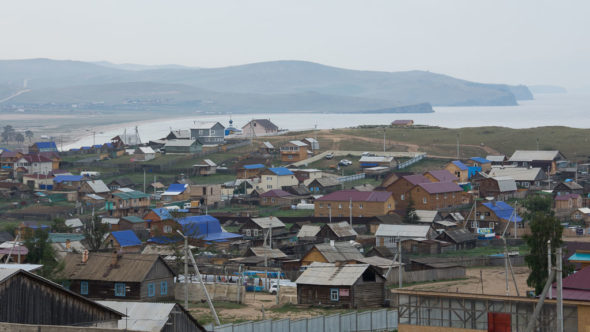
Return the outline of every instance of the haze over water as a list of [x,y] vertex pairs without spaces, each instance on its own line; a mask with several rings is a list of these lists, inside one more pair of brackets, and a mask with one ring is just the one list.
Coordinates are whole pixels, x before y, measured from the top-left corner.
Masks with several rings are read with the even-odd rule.
[[[520,101],[518,106],[445,107],[434,107],[435,113],[396,113],[392,114],[324,113],[245,114],[231,114],[235,127],[240,128],[250,120],[256,118],[268,118],[281,129],[296,130],[314,129],[315,125],[319,129],[327,129],[351,127],[362,125],[379,125],[388,124],[397,119],[413,119],[416,124],[438,126],[450,128],[490,126],[498,126],[514,128],[527,128],[543,126],[565,126],[579,128],[590,128],[590,95],[586,94],[539,94],[535,95],[535,100],[525,101]],[[126,129],[128,134],[134,133],[134,128],[137,124],[142,142],[163,138],[173,129],[189,129],[192,125],[192,121],[218,121],[227,127],[231,115],[225,114],[218,115],[199,115],[188,118],[175,118],[139,123],[124,123],[117,127],[110,126],[108,130],[97,129],[96,144],[101,144],[122,133]],[[64,150],[93,144],[93,137],[89,135],[71,144],[64,145]]]

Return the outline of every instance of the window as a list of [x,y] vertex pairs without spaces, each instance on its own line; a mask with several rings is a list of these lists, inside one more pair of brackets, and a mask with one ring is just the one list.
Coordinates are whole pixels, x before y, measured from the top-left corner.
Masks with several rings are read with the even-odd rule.
[[275,201],[275,199],[273,198],[271,198],[271,202],[274,203]]
[[363,204],[361,203],[359,203],[359,209],[362,209],[363,208]]
[[70,281],[66,280],[67,281],[64,281],[61,283],[62,287],[69,290],[71,285]]
[[245,232],[246,232],[246,236],[251,236],[251,230],[250,229],[246,229]]
[[161,282],[160,283],[160,295],[167,295],[167,281],[163,281]]
[[342,205],[340,202],[338,205],[339,210],[340,209],[342,209]]
[[319,205],[319,208],[323,208],[323,204],[321,202]]
[[272,189],[272,185],[267,185],[267,189]]
[[253,235],[256,236],[258,236],[259,232],[259,230],[258,229],[254,229],[253,231]]
[[82,281],[80,284],[80,294],[84,295],[88,295],[88,282],[86,281]]
[[440,195],[436,194],[436,200],[439,200],[439,196]]
[[337,288],[331,288],[330,291],[330,297],[331,301],[339,301],[339,289]]
[[391,209],[391,204],[388,204],[388,209]]
[[211,129],[210,133],[211,137],[213,135],[215,135],[215,130],[213,129]]
[[125,283],[115,283],[115,296],[120,297],[125,297],[126,292],[126,288]]
[[154,297],[155,295],[155,287],[154,283],[149,283],[148,286],[148,297]]
[[405,200],[405,195],[403,194],[401,194],[400,198],[402,201]]
[[427,198],[425,197],[423,197],[423,204],[427,204]]
[[268,181],[272,181],[272,177],[267,176],[266,179]]
[[288,155],[288,159],[291,160],[293,159],[293,155]]
[[163,229],[164,233],[172,233],[172,227],[169,225],[164,225]]

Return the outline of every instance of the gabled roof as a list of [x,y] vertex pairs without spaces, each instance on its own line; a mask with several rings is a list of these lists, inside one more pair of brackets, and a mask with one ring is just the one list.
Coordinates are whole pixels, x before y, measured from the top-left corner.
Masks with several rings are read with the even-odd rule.
[[217,125],[218,124],[225,128],[221,123],[213,121],[196,121],[192,129],[210,129]]
[[299,147],[303,147],[308,145],[303,142],[298,140],[291,140],[293,141],[289,141],[289,143]]
[[555,160],[564,159],[564,156],[557,150],[542,151],[528,150],[516,150],[513,154],[508,161],[511,162],[521,162],[544,161],[551,161]]
[[432,183],[421,183],[417,185],[423,188],[423,189],[430,194],[446,193],[455,192],[462,192],[463,190],[460,186],[453,182],[434,182]]
[[391,197],[392,193],[385,191],[368,191],[346,190],[341,190],[326,195],[320,198],[316,199],[316,201],[341,201],[364,202],[385,202]]
[[183,193],[189,186],[188,184],[178,184],[174,183],[176,184],[171,184],[168,188],[162,195],[164,195],[175,196]]
[[260,247],[250,247],[249,250],[255,256],[273,258],[283,258],[288,256],[280,250],[276,248]]
[[466,229],[462,228],[456,228],[458,229],[446,230],[442,232],[447,235],[453,242],[458,243],[462,243],[464,242],[476,240],[478,236],[475,234],[470,232]]
[[33,143],[33,145],[40,149],[53,149],[57,150],[57,147],[55,142],[37,142]]
[[110,184],[116,184],[122,187],[130,186],[134,185],[134,182],[130,179],[126,177],[122,177],[111,181]]
[[29,154],[21,156],[23,160],[24,158],[27,162],[32,163],[39,162],[43,162],[47,163],[48,162],[52,162],[52,159],[40,154]]
[[139,152],[143,154],[155,154],[155,152],[152,148],[148,146],[149,147],[138,147]]
[[513,215],[514,208],[508,204],[504,202],[500,201],[492,202],[484,203],[482,204],[491,210],[495,213],[497,217],[503,219],[504,221],[517,222],[521,222],[522,218],[516,214]]
[[338,266],[334,264],[320,263],[314,262],[309,266],[295,282],[298,285],[304,284],[311,285],[345,286],[353,286],[357,281],[370,266],[367,264],[349,264]]
[[242,237],[241,235],[227,232],[224,232],[220,224],[219,220],[209,215],[200,215],[198,216],[191,216],[178,219],[177,221],[182,227],[182,232],[187,236],[205,241],[216,242],[221,242]]
[[316,182],[323,187],[330,187],[337,186],[341,184],[336,178],[332,177],[320,177],[322,178],[317,178],[310,182],[310,184],[308,184],[308,186],[315,182]]
[[114,231],[110,233],[113,237],[121,247],[137,246],[142,244],[142,242],[132,230],[124,230],[120,231]]
[[102,180],[89,180],[91,181],[86,181],[86,182],[95,193],[105,193],[110,192],[110,190]]
[[270,216],[272,217],[251,218],[252,221],[260,227],[264,229],[271,228],[286,227],[285,225],[279,218]]
[[264,147],[270,149],[274,149],[274,147],[270,142],[266,141],[264,142],[263,143]]
[[494,180],[496,180],[500,192],[507,192],[516,191],[517,189],[516,183],[514,179],[510,177],[493,177]]
[[330,229],[336,236],[340,238],[354,236],[355,238],[358,234],[352,227],[348,222],[344,221],[340,222],[334,223],[328,223],[323,227],[326,227]]
[[316,244],[315,247],[329,263],[348,261],[361,259],[364,257],[359,251],[356,247],[349,242],[334,242],[334,246],[329,243]]
[[501,162],[505,161],[506,157],[505,155],[489,155],[484,158],[492,162]]
[[461,170],[468,170],[468,168],[463,162],[456,160],[454,161],[451,162],[451,163],[458,167]]
[[67,280],[95,280],[113,282],[142,282],[159,259],[173,276],[174,272],[158,254],[118,254],[115,267],[112,265],[114,257],[112,253],[106,253],[90,252],[86,263],[81,263],[81,255],[72,253],[66,255],[64,259],[65,264],[60,276]]
[[[145,198],[150,197],[150,195],[142,192],[140,191],[132,190],[130,191],[124,191],[113,193],[113,197],[114,196],[118,197],[124,200],[133,199]],[[123,189],[125,188],[120,188]]]
[[125,217],[121,217],[121,219],[125,220],[131,223],[145,223],[145,220],[137,216],[123,216]]
[[434,222],[439,213],[435,210],[415,210],[416,217],[417,215],[419,219],[419,222],[430,222],[430,223]]
[[186,147],[191,146],[197,143],[197,141],[196,140],[188,139],[173,139],[171,140],[167,140],[164,146],[165,148],[168,147]]
[[291,175],[294,175],[294,173],[288,169],[284,167],[275,167],[273,168],[269,168],[267,169],[276,175],[281,176]]
[[431,227],[432,226],[426,225],[411,225],[405,224],[401,225],[385,224],[380,224],[375,234],[376,237],[379,236],[395,237],[400,236],[400,237],[421,238],[427,238],[428,233]]
[[541,168],[510,167],[492,167],[489,173],[490,176],[495,177],[508,177],[512,178],[517,181],[532,181],[543,180],[547,178],[547,177]]
[[303,225],[299,231],[297,235],[298,238],[311,237],[315,237],[319,232],[321,228],[319,225]]
[[435,178],[440,182],[450,182],[459,181],[459,178],[458,178],[450,172],[448,170],[444,169],[445,170],[432,170],[427,172],[427,174],[429,174]]
[[257,125],[259,125],[268,130],[275,131],[279,130],[278,129],[278,126],[277,126],[268,119],[254,119],[252,120],[242,127],[242,129],[246,129],[246,128],[250,127],[253,122],[256,122]]
[[172,215],[171,215],[169,210],[165,208],[155,208],[150,211],[154,212],[161,220],[172,219],[173,219]]
[[174,137],[177,139],[190,139],[191,135],[191,134],[190,130],[173,130],[167,135],[173,137]]
[[480,157],[474,157],[470,158],[471,160],[476,162],[480,164],[484,164],[491,163],[491,161],[487,159]]
[[251,164],[247,165],[243,165],[242,167],[245,169],[259,169],[264,168],[266,167],[262,164]]
[[590,215],[590,208],[579,208],[576,210],[584,214]]
[[430,180],[423,175],[421,174],[413,174],[415,175],[410,175],[402,176],[402,178],[406,180],[412,184],[415,185],[422,183],[427,183],[431,182]]
[[292,196],[291,194],[283,190],[279,189],[274,189],[263,193],[263,194],[260,195],[260,197],[283,197]]
[[569,189],[572,190],[582,190],[584,189],[583,186],[580,185],[574,181],[568,181],[560,183],[565,186]]

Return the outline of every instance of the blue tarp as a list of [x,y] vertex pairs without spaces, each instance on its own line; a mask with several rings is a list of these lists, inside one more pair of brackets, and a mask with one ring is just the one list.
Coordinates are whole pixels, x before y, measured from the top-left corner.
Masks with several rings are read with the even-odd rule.
[[187,184],[171,184],[166,191],[165,194],[176,193],[181,193],[185,191],[188,186]]
[[482,171],[482,168],[479,166],[469,166],[468,169],[468,179],[469,179],[473,176],[477,174],[477,173]]
[[78,175],[57,175],[53,180],[54,183],[69,182],[78,182],[82,180],[83,178],[82,176]]
[[33,144],[40,149],[52,149],[57,150],[57,147],[55,142],[37,142]]
[[122,231],[115,231],[110,233],[114,237],[121,247],[134,246],[141,245],[141,241],[132,230],[124,230]]
[[468,168],[465,164],[460,161],[456,160],[451,162],[453,163],[453,164],[457,166],[460,170],[467,170]]
[[293,175],[293,172],[292,172],[288,169],[284,167],[277,167],[273,168],[269,168],[269,170],[279,176],[286,175]]
[[200,216],[191,216],[178,219],[177,221],[182,227],[183,233],[187,236],[200,239],[207,241],[219,242],[242,237],[241,235],[227,232],[224,232],[221,228],[219,220],[209,215],[202,215]]
[[151,210],[162,220],[171,219],[173,219],[172,215],[171,215],[169,210],[165,208],[156,208],[154,209]]
[[182,241],[182,238],[179,236],[172,237],[162,236],[157,236],[149,239],[146,241],[149,242],[159,244],[169,244],[176,243]]
[[515,222],[522,222],[522,218],[516,214],[512,216],[514,209],[513,207],[506,203],[501,201],[494,202],[496,203],[491,202],[482,204],[487,207],[494,212],[496,216],[506,221]]
[[471,160],[481,164],[491,163],[492,162],[486,159],[481,157],[472,157]]
[[244,165],[243,168],[246,169],[255,169],[264,168],[266,167],[262,164],[252,164],[248,165]]

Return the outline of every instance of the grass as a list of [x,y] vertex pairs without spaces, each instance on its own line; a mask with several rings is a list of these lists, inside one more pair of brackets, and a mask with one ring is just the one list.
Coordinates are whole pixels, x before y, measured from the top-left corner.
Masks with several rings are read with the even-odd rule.
[[[504,253],[504,247],[488,246],[484,247],[478,247],[473,249],[469,249],[453,251],[439,254],[435,257],[443,258],[452,257],[468,257],[487,256],[495,254]],[[526,245],[519,246],[513,247],[508,246],[508,251],[518,251],[521,255],[525,255],[530,252],[530,248]],[[429,254],[425,254],[423,255],[409,255],[412,257],[418,257],[433,256]]]
[[[238,303],[226,301],[213,301],[213,306],[214,304],[215,309],[240,309],[245,308],[248,306],[245,304]],[[205,302],[206,303],[198,302],[192,302],[188,304],[190,308],[209,308],[208,304]]]

